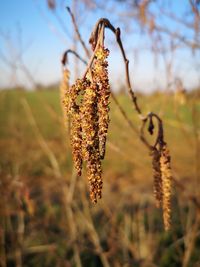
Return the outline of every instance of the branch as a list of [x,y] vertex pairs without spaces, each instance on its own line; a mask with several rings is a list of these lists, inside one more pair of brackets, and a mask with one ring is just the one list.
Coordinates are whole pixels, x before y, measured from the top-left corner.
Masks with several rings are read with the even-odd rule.
[[111,92],[111,95],[114,101],[121,113],[124,118],[127,122],[131,129],[137,134],[139,134],[138,130],[137,129],[133,124],[132,122],[128,117],[126,113],[118,101],[114,94],[114,93]]
[[[95,58],[96,52],[99,47],[99,44],[103,45],[104,39],[104,34],[105,28],[109,29],[115,34],[116,40],[118,44],[124,60],[126,75],[126,80],[128,91],[135,109],[139,115],[139,116],[143,123],[141,128],[140,135],[141,140],[150,150],[158,145],[163,146],[164,142],[162,121],[157,114],[151,112],[147,116],[143,116],[140,108],[137,102],[137,99],[131,86],[129,70],[129,61],[126,56],[125,51],[121,39],[120,29],[113,26],[108,19],[104,18],[100,18],[97,22],[91,34],[89,41],[92,46],[93,52],[91,56],[85,72],[82,78],[85,78],[88,72],[91,71],[91,67]],[[155,144],[152,147],[149,143],[144,136],[144,128],[148,119],[152,124],[152,119],[154,116],[158,122],[158,133]],[[124,111],[117,101],[113,95],[113,98],[123,116],[126,120],[131,128],[136,132],[137,131],[131,122],[126,115]],[[72,51],[68,49],[63,56],[62,63],[65,64],[67,57],[67,52]],[[82,60],[77,53],[73,51],[73,52],[78,58]],[[153,128],[151,133],[149,134],[153,134]],[[68,9],[69,13],[70,11],[69,7]]]
[[96,24],[92,33],[89,41],[92,45],[92,46],[96,48],[98,46],[97,41],[98,43],[98,38],[96,38],[100,35],[98,34],[101,26],[104,25],[106,29],[107,28],[109,29],[115,34],[117,43],[118,43],[120,49],[124,60],[125,66],[126,76],[126,80],[128,88],[128,91],[134,105],[135,109],[142,119],[142,113],[140,108],[137,102],[137,97],[136,97],[134,92],[132,89],[130,81],[129,68],[129,61],[126,56],[121,39],[120,32],[120,28],[116,28],[111,24],[109,20],[105,18],[101,18]]
[[82,38],[77,25],[75,18],[69,7],[67,7],[67,10],[71,17],[72,22],[76,33],[79,40],[88,58],[90,57],[90,53],[88,49],[85,44],[85,43]]
[[176,32],[172,32],[168,29],[158,25],[155,25],[155,30],[158,30],[156,31],[164,33],[166,34],[178,40],[179,40],[186,45],[194,49],[198,49],[200,48],[200,44],[196,42],[189,40],[187,40],[184,36],[178,35],[180,34]]
[[68,62],[68,54],[70,53],[74,55],[76,57],[83,63],[86,65],[87,65],[87,62],[76,52],[73,50],[69,49],[65,51],[62,57],[61,62],[63,66]]

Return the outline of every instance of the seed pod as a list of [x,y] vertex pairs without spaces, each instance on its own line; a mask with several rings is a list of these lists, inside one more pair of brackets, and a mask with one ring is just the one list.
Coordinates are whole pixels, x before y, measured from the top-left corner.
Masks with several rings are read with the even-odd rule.
[[161,150],[160,165],[161,172],[162,176],[162,180],[163,196],[163,218],[164,222],[165,230],[169,230],[171,222],[171,187],[172,177],[170,163],[170,158],[169,151],[166,144],[165,143]]
[[152,160],[153,173],[154,181],[154,195],[156,202],[156,206],[159,207],[157,208],[162,207],[163,192],[162,185],[162,180],[160,166],[160,152],[155,148],[153,148],[151,152]]
[[107,58],[109,54],[109,50],[104,48],[104,47],[99,46],[99,47],[96,52],[96,60],[93,67],[93,78],[98,87],[98,103],[99,125],[99,129],[98,133],[99,139],[99,144],[100,158],[103,159],[105,155],[105,150],[107,134],[109,122],[109,104],[110,90],[108,74],[108,63],[106,59]]

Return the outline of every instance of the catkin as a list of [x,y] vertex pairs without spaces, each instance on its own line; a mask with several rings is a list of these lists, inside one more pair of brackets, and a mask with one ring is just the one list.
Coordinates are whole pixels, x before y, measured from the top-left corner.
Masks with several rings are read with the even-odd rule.
[[82,170],[82,150],[81,152],[82,144],[82,134],[81,121],[79,111],[78,113],[77,111],[73,113],[71,117],[71,129],[70,133],[71,135],[70,141],[71,140],[72,153],[75,169],[76,167],[77,173],[80,177],[81,176]]
[[170,163],[170,158],[169,151],[166,144],[161,148],[160,167],[162,176],[162,180],[163,200],[163,217],[165,230],[169,230],[171,222],[171,187],[172,177]]
[[66,108],[67,108],[68,114],[72,115],[75,111],[79,112],[81,103],[79,103],[79,98],[84,91],[86,87],[86,80],[84,79],[77,79],[75,83],[69,89],[69,97],[68,104]]
[[80,101],[79,98],[82,92],[85,90],[86,84],[85,80],[78,79],[75,84],[70,87],[69,90],[69,97],[67,105],[67,109],[68,113],[71,117],[71,130],[70,135],[72,151],[72,154],[75,167],[79,176],[81,176],[82,166],[82,133],[81,116],[80,107],[81,103],[77,102]]
[[99,150],[101,159],[103,159],[105,155],[106,140],[109,122],[109,104],[110,90],[108,74],[108,64],[107,60],[106,60],[109,54],[109,50],[104,48],[104,47],[99,46],[99,47],[96,52],[95,57],[96,55],[96,60],[94,64],[93,71],[93,78],[98,87],[98,103],[99,125],[99,129],[98,133],[99,139]]
[[89,71],[84,79],[77,79],[74,85],[67,89],[64,102],[63,102],[66,110],[71,119],[71,142],[73,158],[74,163],[79,175],[81,175],[82,166],[82,162],[85,161],[87,170],[87,176],[90,188],[90,197],[93,203],[96,203],[98,199],[102,197],[102,185],[103,187],[101,161],[105,155],[106,140],[109,122],[109,105],[110,89],[108,75],[108,64],[107,59],[109,51],[100,45],[95,54],[94,61]]
[[60,87],[60,98],[62,110],[63,112],[64,124],[67,128],[67,122],[64,120],[66,120],[68,115],[68,111],[69,95],[69,82],[70,74],[69,70],[65,68],[63,71],[63,78]]
[[155,148],[153,148],[151,152],[152,160],[153,173],[154,183],[154,195],[156,202],[156,206],[159,207],[157,208],[162,207],[163,194],[162,181],[162,176],[160,166],[160,152]]
[[98,123],[97,102],[97,86],[95,83],[91,83],[86,89],[84,94],[83,105],[81,106],[82,120],[83,144],[82,150],[83,152],[83,157],[86,162],[87,168],[87,176],[90,186],[90,197],[93,203],[97,203],[97,198],[101,198],[102,183],[101,170],[101,164],[99,152],[99,144],[98,131],[99,127]]

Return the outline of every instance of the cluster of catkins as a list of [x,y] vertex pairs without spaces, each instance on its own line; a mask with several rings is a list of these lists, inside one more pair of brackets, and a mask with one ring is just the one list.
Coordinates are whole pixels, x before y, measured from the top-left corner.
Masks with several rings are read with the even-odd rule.
[[89,70],[85,78],[76,80],[75,84],[70,87],[66,86],[65,91],[65,95],[63,102],[66,111],[70,117],[71,123],[71,133],[70,131],[73,160],[75,167],[79,176],[81,175],[83,161],[86,162],[87,176],[90,187],[90,197],[92,202],[96,203],[98,198],[101,198],[102,190],[102,174],[101,161],[105,155],[105,149],[107,133],[109,121],[109,105],[110,89],[108,75],[108,66],[107,59],[109,51],[100,45],[99,46],[95,53],[95,57],[92,66]]
[[153,167],[154,185],[154,194],[156,201],[157,207],[162,207],[163,213],[163,218],[165,230],[169,230],[171,221],[171,189],[172,177],[170,163],[170,158],[169,151],[167,147],[166,143],[163,143],[160,149],[155,148],[152,148],[152,163]]

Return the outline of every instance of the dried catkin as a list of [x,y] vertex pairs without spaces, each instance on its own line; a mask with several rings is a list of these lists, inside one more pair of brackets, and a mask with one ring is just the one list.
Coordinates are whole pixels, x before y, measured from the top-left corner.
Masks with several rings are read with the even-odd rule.
[[71,132],[70,130],[71,137],[71,141],[72,153],[75,169],[76,167],[77,173],[80,177],[81,176],[82,170],[82,150],[81,152],[82,146],[82,133],[81,122],[81,118],[79,112],[76,111],[72,114],[71,119]]
[[75,111],[79,111],[81,103],[79,103],[79,98],[84,91],[86,87],[86,80],[82,79],[77,79],[75,83],[69,89],[69,94],[68,105],[66,106],[67,110],[70,115],[74,113]]
[[67,112],[71,117],[71,142],[73,158],[74,163],[79,175],[81,175],[82,166],[82,162],[86,161],[87,175],[90,187],[90,198],[95,204],[102,195],[102,185],[103,187],[101,162],[105,154],[105,149],[109,120],[109,105],[110,89],[108,75],[108,64],[107,59],[109,51],[100,45],[96,51],[93,64],[84,79],[78,79],[67,91],[67,96],[64,102],[64,105]]
[[160,166],[160,152],[155,148],[153,148],[151,152],[152,160],[153,173],[154,183],[154,195],[156,202],[156,206],[159,207],[157,208],[162,207],[163,192],[162,183],[162,178]]
[[82,122],[83,144],[82,149],[83,157],[86,162],[87,170],[87,175],[90,186],[90,197],[93,203],[97,203],[97,198],[101,198],[102,183],[101,170],[101,164],[99,152],[99,144],[98,133],[99,127],[98,122],[97,101],[97,85],[92,82],[86,89],[84,94],[83,105],[81,106]]
[[101,159],[103,159],[105,155],[106,140],[109,122],[109,104],[110,90],[108,74],[108,64],[107,60],[106,60],[109,54],[109,50],[104,48],[104,47],[99,46],[95,54],[96,58],[93,68],[93,78],[98,87],[98,103],[99,125],[99,129],[98,133],[99,139],[99,150]]
[[165,230],[169,230],[171,222],[171,189],[172,177],[170,163],[170,158],[169,151],[166,144],[165,143],[161,150],[160,165],[161,172],[162,176],[162,180],[163,196],[163,217]]
[[80,107],[81,103],[79,103],[80,99],[79,98],[82,93],[85,89],[86,85],[86,81],[84,80],[78,79],[75,84],[70,87],[69,90],[69,97],[68,102],[66,108],[68,112],[68,113],[71,117],[71,131],[70,133],[73,159],[75,167],[79,176],[81,176],[82,164],[82,133],[81,116]]
[[67,118],[68,113],[67,109],[69,100],[69,82],[70,74],[69,70],[65,68],[63,71],[63,77],[60,87],[60,97],[61,105],[63,113],[64,121],[64,125],[67,126],[66,121],[65,121]]

